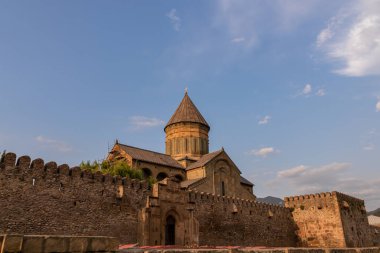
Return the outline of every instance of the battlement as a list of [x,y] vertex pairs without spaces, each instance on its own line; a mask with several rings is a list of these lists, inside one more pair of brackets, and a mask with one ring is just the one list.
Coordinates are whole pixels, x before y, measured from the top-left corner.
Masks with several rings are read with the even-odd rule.
[[337,192],[333,191],[335,192],[325,192],[313,194],[299,195],[286,197],[284,198],[285,202],[300,201],[307,199],[316,199],[329,198],[337,195]]
[[354,197],[337,191],[332,191],[334,192],[325,192],[313,194],[300,195],[296,196],[292,196],[286,197],[284,198],[285,202],[299,201],[307,199],[316,199],[329,198],[333,196],[335,196],[339,198],[343,198],[348,200],[352,202],[359,202],[364,204],[364,200],[357,198]]
[[63,234],[109,236],[114,236],[118,238],[124,243],[133,243],[137,241],[138,211],[145,206],[147,197],[151,195],[149,184],[145,181],[103,174],[99,171],[93,172],[76,167],[71,168],[66,164],[58,165],[55,161],[47,162],[40,158],[32,159],[28,156],[17,157],[15,153],[6,153],[0,161],[0,218],[0,233],[43,234],[47,233],[52,235]]
[[14,176],[31,173],[34,179],[43,179],[49,176],[58,176],[63,177],[65,176],[70,179],[80,178],[84,180],[91,180],[105,184],[114,185],[122,185],[128,188],[133,188],[137,190],[149,190],[149,185],[147,181],[143,181],[117,176],[113,176],[108,174],[104,174],[99,171],[94,173],[87,170],[83,170],[77,166],[71,168],[66,164],[62,164],[58,166],[56,162],[52,161],[45,163],[43,159],[39,158],[33,160],[28,156],[24,155],[17,158],[16,153],[8,152],[4,156],[0,162],[0,173],[4,173],[9,176],[13,175]]
[[359,199],[337,191],[331,192],[325,192],[314,194],[301,195],[297,196],[285,197],[285,206],[290,208],[294,208],[299,207],[303,209],[312,208],[310,209],[316,208],[320,209],[324,207],[331,207],[331,205],[336,204],[341,208],[346,209],[351,207],[355,207],[363,212],[365,211],[364,200]]
[[257,216],[268,218],[278,218],[285,219],[290,218],[291,214],[291,209],[278,205],[263,203],[248,199],[235,198],[233,197],[216,195],[209,193],[194,191],[188,191],[188,196],[189,202],[194,203],[202,208],[206,206],[212,207],[215,212],[215,208],[219,209],[219,211],[224,212],[231,213],[242,218],[249,216]]
[[216,195],[214,194],[189,190],[189,199],[191,202],[204,201],[216,202],[220,202],[228,204],[234,204],[243,207],[258,207],[274,209],[286,209],[285,207],[278,205],[260,202],[259,202],[249,199],[233,198],[235,197]]

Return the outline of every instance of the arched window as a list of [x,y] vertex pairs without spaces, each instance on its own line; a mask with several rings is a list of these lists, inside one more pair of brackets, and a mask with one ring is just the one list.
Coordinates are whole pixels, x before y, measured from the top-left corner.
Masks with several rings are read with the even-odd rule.
[[159,181],[160,181],[166,178],[167,177],[169,176],[165,173],[163,172],[161,172],[157,175],[156,179]]
[[144,178],[149,178],[152,174],[151,170],[147,168],[144,168],[142,169],[143,175]]
[[225,196],[225,184],[223,180],[221,183],[221,195],[224,196]]

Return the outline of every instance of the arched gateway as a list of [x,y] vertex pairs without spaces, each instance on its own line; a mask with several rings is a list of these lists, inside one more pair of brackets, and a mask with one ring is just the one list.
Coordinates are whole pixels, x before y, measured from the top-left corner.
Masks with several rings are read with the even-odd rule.
[[175,218],[171,215],[170,215],[166,218],[165,229],[165,245],[175,245],[175,228],[176,222]]

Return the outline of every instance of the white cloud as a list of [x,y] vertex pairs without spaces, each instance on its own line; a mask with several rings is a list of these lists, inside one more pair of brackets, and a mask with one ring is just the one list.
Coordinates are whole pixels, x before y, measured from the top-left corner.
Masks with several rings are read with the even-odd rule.
[[376,111],[379,112],[380,112],[380,101],[378,101],[376,105]]
[[367,145],[363,147],[363,150],[367,151],[371,151],[375,149],[375,148],[374,144],[370,143],[368,144]]
[[265,148],[257,149],[259,150],[254,149],[249,152],[249,154],[256,156],[265,158],[266,157],[271,154],[276,153],[274,152],[278,152],[275,148],[271,147],[263,147]]
[[303,95],[308,95],[312,92],[312,88],[311,84],[306,84],[303,89],[302,92]]
[[340,171],[347,169],[350,165],[347,163],[333,163],[319,167],[309,167],[302,165],[292,168],[285,170],[280,171],[277,173],[277,177],[279,178],[298,177],[303,179],[303,180],[307,179],[307,181],[320,177],[335,171],[335,172]]
[[303,89],[294,95],[294,97],[298,97],[300,96],[307,97],[316,96],[321,97],[326,95],[326,90],[322,88],[317,88],[315,92],[313,92],[314,89],[312,84],[308,83],[303,87]]
[[301,165],[287,170],[279,171],[277,175],[280,178],[296,177],[296,176],[300,175],[300,174],[305,172],[307,167],[303,165]]
[[258,123],[259,125],[263,125],[268,124],[271,118],[271,116],[267,116],[269,115],[265,116],[261,119],[260,119]]
[[52,148],[57,150],[61,152],[68,152],[72,151],[72,146],[71,148],[68,144],[63,141],[52,139],[46,137],[44,136],[40,135],[35,137],[35,141],[36,141],[40,144],[48,148]]
[[133,129],[141,129],[155,127],[164,125],[165,123],[164,121],[156,118],[150,118],[142,116],[133,116],[129,118],[129,122]]
[[240,43],[245,41],[245,38],[243,37],[235,37],[237,38],[233,38],[231,41],[231,42],[236,43]]
[[319,47],[323,46],[324,43],[333,37],[333,33],[330,26],[332,25],[329,25],[328,27],[322,30],[319,34],[317,38],[317,46]]
[[173,9],[169,10],[171,11],[166,14],[166,15],[170,20],[173,26],[173,28],[175,31],[179,31],[181,26],[181,20],[178,15],[177,12],[177,10],[173,8]]
[[[221,0],[216,2],[216,25],[222,26],[229,36],[229,38],[244,38],[244,41],[239,41],[247,48],[251,48],[259,43],[259,38],[262,34],[271,33],[280,33],[287,32],[293,29],[305,19],[309,18],[309,14],[313,12],[318,2],[314,0],[306,1],[282,0],[274,0],[264,4],[257,1],[243,0],[237,1]],[[269,15],[271,18],[267,19]]]
[[336,162],[320,166],[309,166],[301,165],[291,168],[279,171],[278,171],[275,179],[267,182],[265,186],[272,190],[279,189],[282,194],[287,195],[297,195],[323,192],[338,191],[360,198],[365,199],[368,209],[371,210],[377,208],[380,202],[380,178],[375,174],[369,175],[369,179],[361,178],[352,175],[351,166],[349,163],[343,163]]
[[325,52],[328,57],[339,62],[342,66],[337,68],[335,72],[342,75],[353,76],[380,75],[380,1],[376,0],[369,0],[365,1],[355,1],[353,5],[349,5],[340,11],[339,14],[332,18],[326,28],[319,33],[316,44],[319,48]]
[[325,96],[326,94],[325,90],[323,89],[318,89],[318,91],[316,93],[317,96]]

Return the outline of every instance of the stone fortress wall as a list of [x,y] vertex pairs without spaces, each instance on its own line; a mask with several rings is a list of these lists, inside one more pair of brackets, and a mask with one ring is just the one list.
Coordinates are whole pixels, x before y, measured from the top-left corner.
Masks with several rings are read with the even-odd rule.
[[93,174],[76,167],[70,169],[67,165],[58,165],[54,162],[45,163],[42,159],[31,160],[28,156],[19,157],[16,163],[16,155],[12,153],[7,153],[4,160],[0,164],[0,233],[5,233],[67,235],[80,235],[113,236],[118,238],[124,243],[135,243],[137,239],[138,210],[144,206],[146,197],[149,193],[148,185],[138,181],[104,175],[97,173]]
[[338,192],[326,193],[314,194],[290,197],[285,198],[285,206],[292,209],[293,218],[298,228],[297,232],[301,246],[316,247],[360,247],[373,245],[372,234],[368,222],[364,201]]
[[[286,208],[237,198],[225,197],[205,193],[182,190],[179,183],[169,179],[154,185],[152,189],[144,182],[83,171],[78,167],[70,168],[66,165],[57,166],[55,162],[44,163],[42,159],[31,160],[29,156],[22,156],[17,159],[15,154],[8,152],[0,163],[0,233],[106,236],[117,237],[121,243],[134,243],[138,241],[142,245],[165,244],[165,223],[169,214],[176,218],[176,242],[185,245],[233,245],[298,246],[330,246],[338,247],[353,246],[372,246],[371,241],[363,239],[367,235],[368,222],[365,222],[363,214],[364,203],[354,198],[337,193],[286,198]],[[350,211],[344,211],[348,203]]]
[[295,232],[296,227],[293,221],[290,209],[284,207],[257,202],[250,200],[227,197],[217,196],[208,193],[190,192],[189,194],[190,202],[195,202],[195,216],[199,223],[199,245],[225,245],[228,241],[228,245],[257,246],[261,245],[270,246],[296,246],[297,242],[297,238]]

